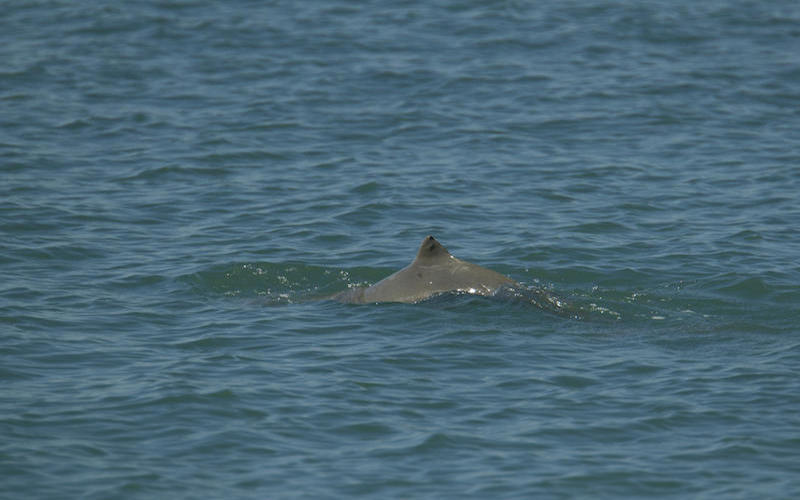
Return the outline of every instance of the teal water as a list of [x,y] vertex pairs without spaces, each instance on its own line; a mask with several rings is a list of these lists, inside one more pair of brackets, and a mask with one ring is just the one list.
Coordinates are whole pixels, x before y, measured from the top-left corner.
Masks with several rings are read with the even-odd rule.
[[[800,490],[800,202],[800,6],[791,1],[565,2],[229,2],[140,0],[123,4],[45,1],[5,2],[0,25],[0,498],[795,498]],[[434,234],[455,256],[496,270],[568,304],[566,311],[502,297],[442,296],[417,304],[348,305],[319,299],[352,285],[373,283],[409,263],[425,235]]]

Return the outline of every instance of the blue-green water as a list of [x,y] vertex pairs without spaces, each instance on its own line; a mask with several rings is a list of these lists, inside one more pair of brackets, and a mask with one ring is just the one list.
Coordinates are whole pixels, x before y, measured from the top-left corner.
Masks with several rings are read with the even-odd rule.
[[[0,27],[0,496],[6,498],[797,498],[800,488],[800,5],[796,1],[331,2],[72,2],[3,2]],[[318,299],[352,285],[373,283],[409,263],[426,234],[434,234],[455,256],[489,267],[570,303],[567,314],[520,301],[453,294],[417,304],[346,305]]]

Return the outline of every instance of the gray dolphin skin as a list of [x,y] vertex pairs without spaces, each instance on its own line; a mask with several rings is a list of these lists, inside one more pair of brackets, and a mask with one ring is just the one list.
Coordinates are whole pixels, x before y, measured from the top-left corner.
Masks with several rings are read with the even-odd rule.
[[490,295],[503,285],[514,287],[519,285],[513,280],[492,270],[455,258],[432,236],[428,236],[423,240],[413,263],[371,286],[350,288],[331,297],[335,301],[349,303],[403,302],[412,303],[420,301],[440,293],[456,291],[481,295]]

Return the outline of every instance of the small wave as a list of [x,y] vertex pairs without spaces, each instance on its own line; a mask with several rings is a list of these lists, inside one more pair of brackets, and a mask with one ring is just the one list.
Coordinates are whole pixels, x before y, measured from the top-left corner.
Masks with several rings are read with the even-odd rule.
[[119,180],[124,181],[139,181],[144,180],[149,181],[162,180],[171,178],[184,176],[188,178],[201,177],[224,177],[230,174],[227,169],[216,167],[189,167],[174,164],[155,167],[149,167],[142,169],[135,173]]
[[226,265],[184,276],[182,280],[188,283],[200,294],[209,294],[230,297],[257,298],[273,304],[299,302],[332,294],[348,281],[348,274],[343,271],[336,271],[317,266],[295,263],[280,264],[263,262],[254,263],[238,263]]

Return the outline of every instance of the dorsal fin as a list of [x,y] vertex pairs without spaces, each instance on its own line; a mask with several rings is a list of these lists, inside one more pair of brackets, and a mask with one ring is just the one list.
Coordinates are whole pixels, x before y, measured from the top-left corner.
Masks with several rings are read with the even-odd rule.
[[422,242],[418,251],[415,261],[416,262],[424,263],[434,261],[438,259],[450,257],[451,256],[447,249],[432,236],[428,235]]

